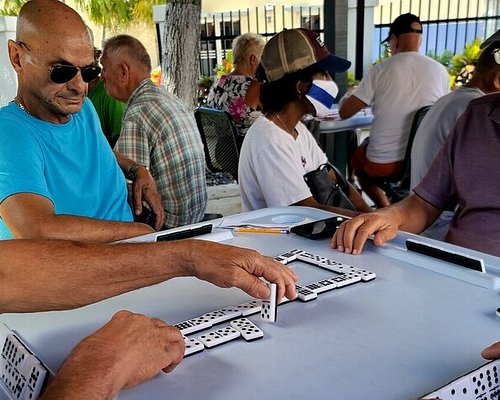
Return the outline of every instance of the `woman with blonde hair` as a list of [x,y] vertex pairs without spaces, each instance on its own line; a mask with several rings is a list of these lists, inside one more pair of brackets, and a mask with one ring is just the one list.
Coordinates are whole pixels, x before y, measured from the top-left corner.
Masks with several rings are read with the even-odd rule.
[[227,111],[234,119],[240,137],[239,144],[255,119],[262,115],[259,110],[260,106],[259,98],[260,92],[260,85],[255,77],[260,61],[265,42],[262,36],[254,33],[245,33],[235,38],[233,42],[232,51],[235,68],[230,74],[225,75],[218,79],[210,89],[207,101],[207,106]]

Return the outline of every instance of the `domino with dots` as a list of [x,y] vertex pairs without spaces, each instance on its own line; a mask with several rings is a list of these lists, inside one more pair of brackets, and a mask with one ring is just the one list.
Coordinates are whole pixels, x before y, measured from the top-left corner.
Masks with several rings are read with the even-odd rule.
[[240,318],[230,322],[230,326],[239,331],[241,335],[245,341],[251,341],[261,339],[264,335],[262,330],[256,325],[246,318]]
[[[49,373],[45,367],[13,333],[7,333],[0,357],[0,382],[13,398],[18,399],[38,399]],[[3,331],[10,332],[5,325]]]
[[303,250],[299,249],[293,249],[286,252],[275,257],[277,260],[284,264],[286,264],[295,260],[296,260],[299,255],[299,254],[303,253]]
[[311,301],[317,299],[317,293],[304,286],[301,286],[296,284],[297,298],[301,300],[302,302],[306,302]]
[[202,342],[194,338],[184,337],[185,348],[184,357],[186,357],[200,352],[204,350],[206,348],[205,347]]
[[241,312],[241,316],[245,317],[246,316],[252,315],[260,312],[261,310],[261,301],[259,300],[251,300],[251,301],[234,306],[232,307],[239,309]]
[[183,335],[186,335],[204,330],[212,327],[213,323],[211,319],[201,317],[197,317],[192,319],[175,324],[173,325],[180,330]]
[[481,400],[485,399],[498,400],[500,397],[500,381],[499,377],[500,369],[500,360],[494,360],[458,378],[433,392],[421,397],[422,400],[439,398],[441,400],[462,400],[477,399]]
[[270,322],[276,322],[277,318],[277,307],[278,303],[277,294],[277,285],[274,283],[267,283],[270,290],[270,295],[267,299],[263,300],[262,299],[261,318],[262,320]]
[[201,343],[203,343],[206,348],[212,348],[228,342],[236,339],[241,336],[240,332],[235,329],[231,326],[228,326],[202,335],[197,338]]

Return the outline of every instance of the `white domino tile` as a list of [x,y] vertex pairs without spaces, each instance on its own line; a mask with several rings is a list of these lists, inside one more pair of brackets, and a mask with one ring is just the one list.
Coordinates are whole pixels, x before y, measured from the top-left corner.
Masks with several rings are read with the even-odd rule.
[[325,279],[306,285],[305,288],[310,290],[317,294],[320,294],[337,288],[338,286],[337,282],[333,281],[331,280],[333,279]]
[[296,285],[295,285],[297,293],[297,298],[303,302],[306,302],[311,301],[317,299],[317,293],[304,286]]
[[277,295],[277,285],[273,283],[269,283],[268,286],[270,290],[270,295],[267,299],[263,300],[262,299],[261,318],[262,320],[270,322],[275,322],[277,319],[277,302],[278,304]]
[[212,325],[214,325],[231,320],[232,319],[242,316],[242,311],[235,307],[228,307],[218,310],[217,310],[203,314],[201,317],[212,321]]
[[328,260],[324,257],[307,252],[301,252],[297,257],[298,260],[301,261],[315,265],[318,265]]
[[299,255],[305,251],[298,249],[293,249],[277,256],[276,259],[281,262],[285,264],[286,264],[295,260],[296,260]]
[[238,308],[241,312],[241,316],[247,316],[255,314],[260,312],[262,303],[261,300],[253,300],[248,302],[233,306],[234,308]]
[[204,330],[210,328],[213,324],[213,320],[201,317],[197,317],[190,320],[184,321],[173,325],[178,328],[183,335],[186,335]]
[[261,339],[264,335],[263,331],[256,325],[246,318],[240,318],[230,322],[230,326],[239,331],[241,335],[245,341],[251,341]]
[[184,357],[186,357],[200,352],[204,350],[206,348],[205,347],[202,342],[194,338],[184,337],[185,348]]
[[200,336],[197,339],[202,343],[203,343],[206,348],[212,348],[219,345],[226,343],[238,338],[242,335],[237,330],[230,326],[227,327],[219,329],[215,331],[210,332]]
[[[30,400],[38,398],[40,394],[45,381],[48,376],[48,371],[41,363],[25,346],[15,335],[8,333],[2,347],[2,352],[0,356],[0,383],[13,399],[28,399]],[[3,330],[8,329],[4,326]]]
[[331,281],[336,283],[338,288],[350,285],[361,281],[361,277],[358,275],[350,273],[346,273],[348,274],[343,274],[336,277],[330,278]]

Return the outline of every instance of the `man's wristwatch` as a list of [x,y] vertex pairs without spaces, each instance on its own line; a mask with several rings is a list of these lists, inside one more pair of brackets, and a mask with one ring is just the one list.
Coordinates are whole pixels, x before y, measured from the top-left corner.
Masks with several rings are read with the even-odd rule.
[[147,168],[141,164],[137,163],[134,162],[128,169],[127,172],[127,179],[134,181],[137,177],[137,170],[141,167]]

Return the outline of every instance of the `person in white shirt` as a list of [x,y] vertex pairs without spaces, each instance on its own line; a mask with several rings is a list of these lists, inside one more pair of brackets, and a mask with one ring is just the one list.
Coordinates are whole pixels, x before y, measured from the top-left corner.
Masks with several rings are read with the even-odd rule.
[[[351,62],[330,54],[315,32],[305,29],[289,29],[275,35],[265,46],[261,60],[266,82],[261,87],[260,98],[265,115],[256,120],[246,134],[240,154],[238,177],[243,209],[245,211],[269,207],[296,205],[314,207],[352,216],[357,212],[322,204],[316,201],[304,179],[305,174],[316,169],[322,164],[327,162],[327,158],[305,126],[299,121],[307,114],[319,114],[312,99],[312,88],[322,87],[322,91],[333,101],[338,90],[330,75],[337,72],[346,71]],[[369,208],[354,187],[349,185],[349,199],[357,211],[368,212]],[[330,170],[331,180],[336,181],[335,174]]]
[[388,206],[390,202],[383,190],[376,185],[374,178],[389,178],[401,172],[404,167],[404,157],[414,114],[421,107],[433,104],[436,100],[449,92],[448,74],[444,66],[429,57],[419,53],[422,36],[422,24],[417,16],[409,13],[398,16],[391,25],[387,40],[391,54],[390,58],[370,68],[354,92],[340,101],[339,114],[341,118],[349,118],[366,106],[371,106],[374,117],[368,141],[359,146],[352,158],[352,164],[362,190],[372,199],[377,207]]

